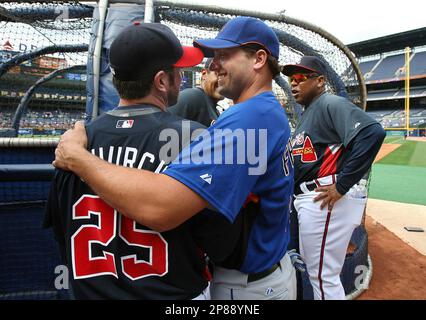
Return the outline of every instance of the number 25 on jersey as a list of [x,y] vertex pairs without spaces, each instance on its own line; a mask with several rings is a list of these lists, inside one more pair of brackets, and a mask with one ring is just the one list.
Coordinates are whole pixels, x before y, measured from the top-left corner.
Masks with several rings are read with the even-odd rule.
[[[115,256],[113,252],[103,251],[103,256],[93,257],[92,250],[94,245],[99,245],[107,247],[114,239],[118,235],[129,247],[134,248],[134,254],[120,257],[120,267],[124,275],[132,280],[138,280],[150,276],[164,276],[168,271],[168,244],[159,232],[147,230],[136,229],[136,222],[118,214],[116,210],[111,207],[97,196],[91,195],[84,195],[73,205],[73,220],[85,220],[90,219],[93,214],[98,216],[98,224],[82,224],[78,230],[72,235],[71,242],[71,254],[74,278],[77,279],[82,279],[106,275],[111,275],[118,278],[118,275]],[[136,254],[140,248],[150,249],[150,261],[138,260]],[[119,227],[117,231],[117,224]]]

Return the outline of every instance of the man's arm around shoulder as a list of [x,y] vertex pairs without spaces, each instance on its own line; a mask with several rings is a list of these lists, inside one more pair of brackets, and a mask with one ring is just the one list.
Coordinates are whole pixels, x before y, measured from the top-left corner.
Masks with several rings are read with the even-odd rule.
[[161,232],[173,229],[207,206],[207,202],[197,194],[183,184],[168,176],[160,174],[156,174],[149,171],[122,167],[111,164],[93,155],[86,150],[87,139],[83,122],[78,122],[73,130],[69,130],[62,136],[55,153],[55,160],[52,164],[58,168],[73,171],[91,187],[95,193],[111,206],[124,215],[154,230]]

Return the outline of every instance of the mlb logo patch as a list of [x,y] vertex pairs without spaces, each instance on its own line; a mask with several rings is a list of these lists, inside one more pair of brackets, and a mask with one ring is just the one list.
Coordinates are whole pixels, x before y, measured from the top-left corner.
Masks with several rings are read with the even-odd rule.
[[116,128],[132,128],[134,121],[135,120],[118,120],[116,126]]
[[299,145],[303,144],[304,140],[304,137],[305,133],[303,130],[303,132],[298,134],[295,138],[294,141],[293,146],[298,145]]

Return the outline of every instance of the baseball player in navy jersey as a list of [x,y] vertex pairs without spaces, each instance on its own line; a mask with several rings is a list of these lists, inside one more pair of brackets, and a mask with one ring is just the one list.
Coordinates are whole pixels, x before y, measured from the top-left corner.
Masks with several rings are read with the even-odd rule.
[[289,77],[293,94],[297,102],[304,107],[304,111],[293,135],[292,144],[295,169],[295,198],[294,205],[297,211],[299,227],[299,236],[300,252],[305,261],[314,293],[314,299],[345,299],[345,293],[339,277],[341,272],[349,242],[353,231],[361,222],[366,202],[366,189],[359,193],[361,186],[357,185],[369,170],[386,134],[380,124],[347,99],[327,93],[325,89],[326,66],[318,57],[304,56],[298,65],[285,65],[282,72]]
[[[90,154],[84,147],[87,143],[84,126],[80,123],[63,135],[56,151],[55,167],[73,171],[91,186],[98,195],[124,215],[160,232],[175,228],[207,207],[231,222],[243,211],[245,222],[236,248],[226,260],[215,267],[211,289],[212,299],[295,299],[296,291],[295,270],[286,251],[289,240],[289,208],[293,192],[293,166],[291,154],[290,131],[288,120],[283,109],[272,92],[272,80],[278,73],[279,42],[273,30],[260,20],[247,17],[238,17],[231,20],[224,26],[215,39],[196,40],[194,44],[200,47],[208,57],[214,55],[213,68],[218,74],[219,93],[234,101],[234,105],[221,114],[217,121],[185,149],[162,174],[155,174],[146,170],[137,170],[112,165]],[[242,148],[241,140],[246,141]]]
[[185,119],[192,120],[200,123],[207,127],[211,125],[216,120],[219,115],[217,108],[217,103],[224,98],[218,92],[218,77],[216,72],[209,69],[213,59],[209,57],[201,71],[201,87],[191,88],[183,90],[179,95],[177,104],[168,108],[168,111]]
[[[204,274],[206,267],[203,253],[194,239],[192,230],[199,227],[190,220],[167,232],[159,233],[122,215],[78,177],[70,172],[58,170],[53,181],[46,210],[45,225],[52,226],[64,260],[70,269],[73,298],[80,299],[204,299],[210,297],[207,288],[208,282]],[[87,126],[88,149],[96,156],[116,165],[160,173],[178,153],[164,157],[159,150],[167,143],[159,138],[164,128],[179,133],[179,146],[189,144],[181,134],[183,126],[188,126],[191,133],[204,127],[194,122],[186,121],[165,111],[167,105],[176,103],[181,80],[179,68],[197,65],[202,61],[203,55],[199,49],[191,47],[181,47],[179,41],[169,28],[160,24],[135,24],[123,30],[112,43],[110,50],[110,62],[114,73],[113,82],[120,96],[119,107],[99,117]],[[126,189],[132,186],[131,181],[115,181],[113,177],[108,177],[109,182],[120,186],[120,194],[127,193]]]

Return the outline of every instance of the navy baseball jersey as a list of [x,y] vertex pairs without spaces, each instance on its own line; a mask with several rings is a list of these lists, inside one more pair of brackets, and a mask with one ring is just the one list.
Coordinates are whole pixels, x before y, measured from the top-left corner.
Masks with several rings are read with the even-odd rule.
[[295,169],[295,188],[297,194],[297,188],[302,182],[311,181],[315,179],[339,173],[343,167],[348,155],[347,148],[356,135],[363,129],[377,122],[361,109],[345,98],[327,93],[323,93],[309,105],[303,113],[294,133],[292,142],[293,154]]
[[[82,181],[72,173],[58,170],[53,181],[46,210],[45,225],[53,226],[55,236],[60,245],[61,255],[70,269],[71,286],[76,299],[190,299],[199,295],[208,285],[203,273],[205,269],[205,262],[203,254],[191,236],[191,220],[170,231],[161,233],[155,232],[123,216],[103,201]],[[118,113],[105,114],[87,125],[88,149],[94,154],[107,161],[118,165],[160,172],[174,159],[181,149],[181,142],[177,148],[171,148],[170,152],[160,152],[169,142],[159,136],[164,129],[174,129],[183,145],[188,143],[182,133],[182,126],[189,125],[191,133],[202,126],[194,122],[184,121],[180,118],[151,106],[117,107]]]
[[213,121],[217,119],[219,115],[218,111],[216,109],[217,101],[205,93],[202,88],[191,88],[183,90],[179,95],[178,99],[177,104],[168,108],[168,111],[183,118],[195,121],[200,123],[207,127],[211,125]]
[[244,102],[234,105],[223,113],[216,122],[186,148],[182,152],[176,160],[163,172],[186,185],[208,202],[213,208],[232,222],[247,203],[256,203],[258,211],[250,217],[250,228],[243,231],[244,243],[240,243],[236,249],[242,255],[239,270],[245,273],[253,273],[266,270],[279,261],[285,254],[289,238],[289,209],[293,188],[293,165],[291,159],[289,123],[284,111],[272,92],[264,92]]

